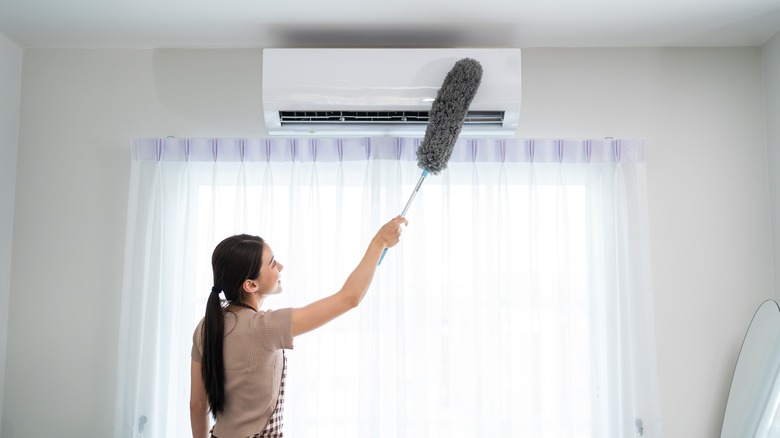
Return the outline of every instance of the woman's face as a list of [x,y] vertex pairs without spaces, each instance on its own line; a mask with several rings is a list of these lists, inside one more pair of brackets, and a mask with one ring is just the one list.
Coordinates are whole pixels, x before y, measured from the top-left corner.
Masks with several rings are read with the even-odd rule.
[[260,271],[259,283],[259,291],[261,295],[268,295],[277,294],[282,291],[280,272],[283,270],[283,266],[280,262],[276,260],[273,251],[270,246],[266,244],[263,250],[263,259]]

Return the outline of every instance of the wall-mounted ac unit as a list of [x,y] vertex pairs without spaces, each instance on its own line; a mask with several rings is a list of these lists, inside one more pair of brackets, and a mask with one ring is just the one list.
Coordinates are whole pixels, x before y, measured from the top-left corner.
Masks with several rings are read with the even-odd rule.
[[477,59],[484,69],[481,84],[468,112],[460,136],[511,136],[515,134],[519,118],[521,87],[521,64],[520,49],[263,49],[263,109],[266,128],[271,135],[296,136],[423,136],[428,122],[428,113],[445,76],[458,60],[467,57]]

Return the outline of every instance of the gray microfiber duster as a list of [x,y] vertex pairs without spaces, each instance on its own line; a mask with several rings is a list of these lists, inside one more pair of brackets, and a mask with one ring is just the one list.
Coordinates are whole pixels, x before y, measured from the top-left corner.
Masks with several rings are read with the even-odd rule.
[[[482,68],[479,62],[470,58],[465,58],[458,61],[445,77],[444,81],[437,94],[429,114],[429,120],[424,137],[417,151],[418,166],[424,170],[414,190],[400,216],[404,217],[428,173],[437,174],[446,168],[463,125],[469,107],[478,90],[482,76]],[[380,265],[386,253],[386,248],[379,261]]]
[[417,151],[418,163],[419,167],[435,175],[445,169],[463,125],[468,108],[477,92],[482,78],[482,68],[479,62],[470,58],[465,58],[458,61],[447,75],[433,102],[425,135]]

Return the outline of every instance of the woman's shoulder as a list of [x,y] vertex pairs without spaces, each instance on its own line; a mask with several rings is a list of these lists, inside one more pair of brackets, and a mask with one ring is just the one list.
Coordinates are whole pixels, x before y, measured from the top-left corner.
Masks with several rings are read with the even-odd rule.
[[195,327],[195,333],[202,331],[204,325],[205,319],[205,317],[204,317],[199,320]]
[[275,309],[262,310],[253,315],[252,326],[255,333],[262,335],[265,340],[276,349],[281,348],[292,349],[292,308]]
[[203,316],[195,326],[193,333],[193,338],[200,338],[201,334],[204,329],[205,319]]
[[272,322],[270,321],[278,321],[280,322],[291,321],[292,315],[292,308],[284,308],[280,309],[271,309],[261,310],[257,312],[254,316],[255,320],[256,319]]

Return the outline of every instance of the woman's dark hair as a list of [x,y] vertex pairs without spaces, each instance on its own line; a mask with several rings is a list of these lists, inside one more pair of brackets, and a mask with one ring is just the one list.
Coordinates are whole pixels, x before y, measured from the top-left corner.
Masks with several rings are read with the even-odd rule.
[[235,303],[243,304],[243,282],[248,279],[258,280],[261,266],[264,242],[261,237],[244,234],[227,237],[215,247],[212,257],[212,263],[214,286],[207,302],[203,330],[203,343],[202,374],[209,402],[210,411],[214,417],[224,411],[225,403],[225,370],[223,350],[224,336],[224,317],[223,304],[219,296],[220,290],[224,293],[226,300],[225,306]]

